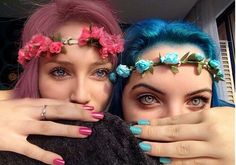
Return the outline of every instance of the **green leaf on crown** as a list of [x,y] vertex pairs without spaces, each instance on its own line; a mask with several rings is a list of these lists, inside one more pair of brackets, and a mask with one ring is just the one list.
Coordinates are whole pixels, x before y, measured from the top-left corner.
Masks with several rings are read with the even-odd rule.
[[183,64],[187,62],[188,61],[189,53],[190,52],[186,53],[180,60],[182,64],[183,62]]
[[153,73],[153,67],[150,67],[149,70],[151,73],[152,75]]
[[200,75],[202,71],[203,67],[204,66],[200,63],[198,63],[197,70],[197,74]]
[[178,67],[173,65],[169,66],[172,68],[170,68],[172,72],[173,73],[175,74],[179,72]]

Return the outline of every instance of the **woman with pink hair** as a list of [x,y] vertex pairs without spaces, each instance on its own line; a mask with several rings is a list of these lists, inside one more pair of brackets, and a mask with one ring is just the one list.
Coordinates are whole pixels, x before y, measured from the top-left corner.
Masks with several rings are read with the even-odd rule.
[[[116,19],[107,3],[103,1],[83,0],[72,0],[68,1],[60,0],[54,0],[40,7],[30,16],[25,25],[22,34],[22,47],[19,51],[18,61],[24,67],[24,71],[15,87],[13,100],[1,102],[2,109],[1,124],[0,131],[5,135],[1,137],[0,149],[4,151],[13,151],[41,161],[48,164],[64,164],[63,158],[59,155],[49,151],[44,150],[28,142],[27,137],[31,134],[37,134],[51,136],[61,136],[79,138],[85,138],[92,134],[92,129],[88,127],[62,124],[50,121],[59,119],[78,120],[96,122],[104,118],[103,112],[108,104],[112,90],[112,84],[108,78],[108,74],[115,67],[117,56],[123,49],[123,41],[121,37],[121,30]],[[22,100],[18,98],[27,98]]]

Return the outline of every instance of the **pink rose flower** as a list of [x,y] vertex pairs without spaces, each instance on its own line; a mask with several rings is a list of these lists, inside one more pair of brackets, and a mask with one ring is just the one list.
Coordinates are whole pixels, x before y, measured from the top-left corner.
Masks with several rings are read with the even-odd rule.
[[84,28],[82,31],[80,36],[78,40],[78,44],[81,46],[83,46],[87,44],[87,42],[89,39],[91,35],[91,33],[89,29],[88,28]]
[[18,62],[23,65],[25,64],[25,53],[24,49],[20,49],[18,52]]
[[61,42],[52,42],[49,47],[50,53],[56,53],[56,54],[60,53],[63,45]]
[[91,36],[91,38],[98,39],[102,36],[104,35],[103,27],[101,28],[96,27],[92,27]]
[[104,59],[108,57],[109,53],[108,49],[105,47],[104,47],[100,49],[99,52],[101,56],[102,59]]

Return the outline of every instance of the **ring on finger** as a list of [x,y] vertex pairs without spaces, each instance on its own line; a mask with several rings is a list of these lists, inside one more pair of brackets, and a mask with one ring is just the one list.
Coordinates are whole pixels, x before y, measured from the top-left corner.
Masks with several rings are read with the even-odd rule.
[[43,107],[41,111],[41,116],[42,120],[47,120],[46,115],[46,111],[47,105],[43,105]]

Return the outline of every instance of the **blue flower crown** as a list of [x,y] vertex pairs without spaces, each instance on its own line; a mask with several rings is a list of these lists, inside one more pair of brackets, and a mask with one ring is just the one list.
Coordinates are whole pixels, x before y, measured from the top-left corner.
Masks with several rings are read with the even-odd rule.
[[207,69],[212,76],[213,80],[217,81],[218,82],[219,80],[223,80],[223,73],[220,68],[220,62],[216,60],[206,59],[204,55],[200,54],[192,53],[191,55],[188,51],[180,60],[177,53],[169,53],[164,56],[159,55],[159,59],[161,59],[157,62],[156,62],[149,60],[139,59],[135,64],[135,66],[128,66],[120,64],[116,69],[114,73],[113,71],[109,76],[109,78],[112,82],[116,82],[117,76],[117,75],[123,78],[126,78],[130,76],[131,72],[135,70],[143,76],[145,72],[149,72],[153,73],[153,67],[156,66],[162,65],[166,65],[170,66],[171,71],[175,74],[179,72],[177,68],[183,64],[196,64],[197,66],[197,75],[201,74],[202,69]]

